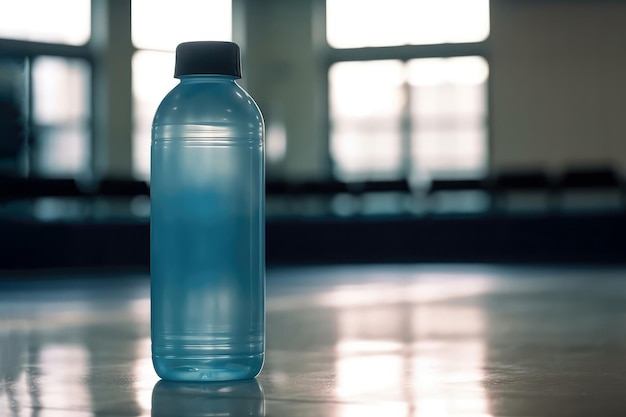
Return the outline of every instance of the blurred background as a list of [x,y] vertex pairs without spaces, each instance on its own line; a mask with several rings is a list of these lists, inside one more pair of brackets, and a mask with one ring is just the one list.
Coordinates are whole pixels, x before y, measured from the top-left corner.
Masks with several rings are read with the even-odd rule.
[[241,45],[244,77],[240,82],[258,102],[267,122],[267,259],[269,265],[359,262],[445,262],[622,263],[626,258],[626,200],[624,196],[626,64],[626,2],[604,0],[177,0],[18,0],[0,2],[0,270],[71,267],[149,268],[149,156],[151,120],[160,100],[177,82],[173,77],[175,45],[187,40],[233,40]]

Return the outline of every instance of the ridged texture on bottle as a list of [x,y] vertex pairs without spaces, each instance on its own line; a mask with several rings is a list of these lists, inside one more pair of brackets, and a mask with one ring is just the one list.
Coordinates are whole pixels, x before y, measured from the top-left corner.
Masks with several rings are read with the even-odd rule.
[[168,380],[208,381],[243,379],[255,377],[262,367],[264,347],[264,187],[263,122],[258,108],[248,94],[235,83],[233,77],[217,76],[186,77],[162,102],[155,116],[152,137],[151,186],[151,281],[153,362],[158,375]]

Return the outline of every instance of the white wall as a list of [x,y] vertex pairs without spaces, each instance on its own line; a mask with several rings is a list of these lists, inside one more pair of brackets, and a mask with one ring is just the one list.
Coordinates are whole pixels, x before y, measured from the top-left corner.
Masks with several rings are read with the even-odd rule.
[[283,161],[275,164],[268,161],[268,176],[277,175],[291,179],[323,177],[330,172],[323,100],[325,96],[322,78],[326,76],[319,56],[314,46],[316,33],[313,1],[275,0],[247,0],[245,8],[245,44],[244,80],[247,89],[258,103],[265,116],[266,122],[274,120],[284,121],[287,139],[286,155]]
[[525,165],[535,165],[558,170],[568,164],[609,162],[626,169],[626,4],[608,1],[530,1],[492,0],[492,29],[491,33],[492,53],[491,80],[492,163],[495,168]]

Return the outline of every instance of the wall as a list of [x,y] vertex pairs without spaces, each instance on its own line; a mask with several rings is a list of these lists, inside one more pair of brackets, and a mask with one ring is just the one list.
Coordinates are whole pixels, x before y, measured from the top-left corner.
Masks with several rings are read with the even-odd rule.
[[609,162],[626,169],[626,46],[626,3],[600,1],[534,1],[492,0],[492,54],[491,77],[492,165],[497,168],[525,165],[536,165],[558,170],[568,164]]
[[248,0],[245,5],[245,53],[244,71],[250,69],[243,75],[246,87],[262,109],[267,122],[284,123],[287,138],[286,155],[282,162],[274,163],[268,161],[268,176],[279,176],[291,179],[324,177],[329,174],[330,170],[324,119],[325,81],[321,78],[326,76],[324,67],[315,47],[318,43],[315,37],[318,32],[314,26],[318,21],[315,17],[316,10],[312,1],[274,0]]

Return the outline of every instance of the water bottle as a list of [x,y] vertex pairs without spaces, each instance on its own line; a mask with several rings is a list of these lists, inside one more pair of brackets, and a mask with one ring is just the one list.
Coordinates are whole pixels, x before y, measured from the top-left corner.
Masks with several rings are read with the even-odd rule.
[[163,100],[157,110],[153,121],[151,151],[151,328],[153,365],[158,375],[163,379],[178,381],[224,381],[253,378],[260,372],[264,358],[265,292],[264,235],[264,123],[259,109],[249,94],[235,82],[241,77],[239,48],[234,42],[183,42],[176,49],[175,77],[181,81]]

